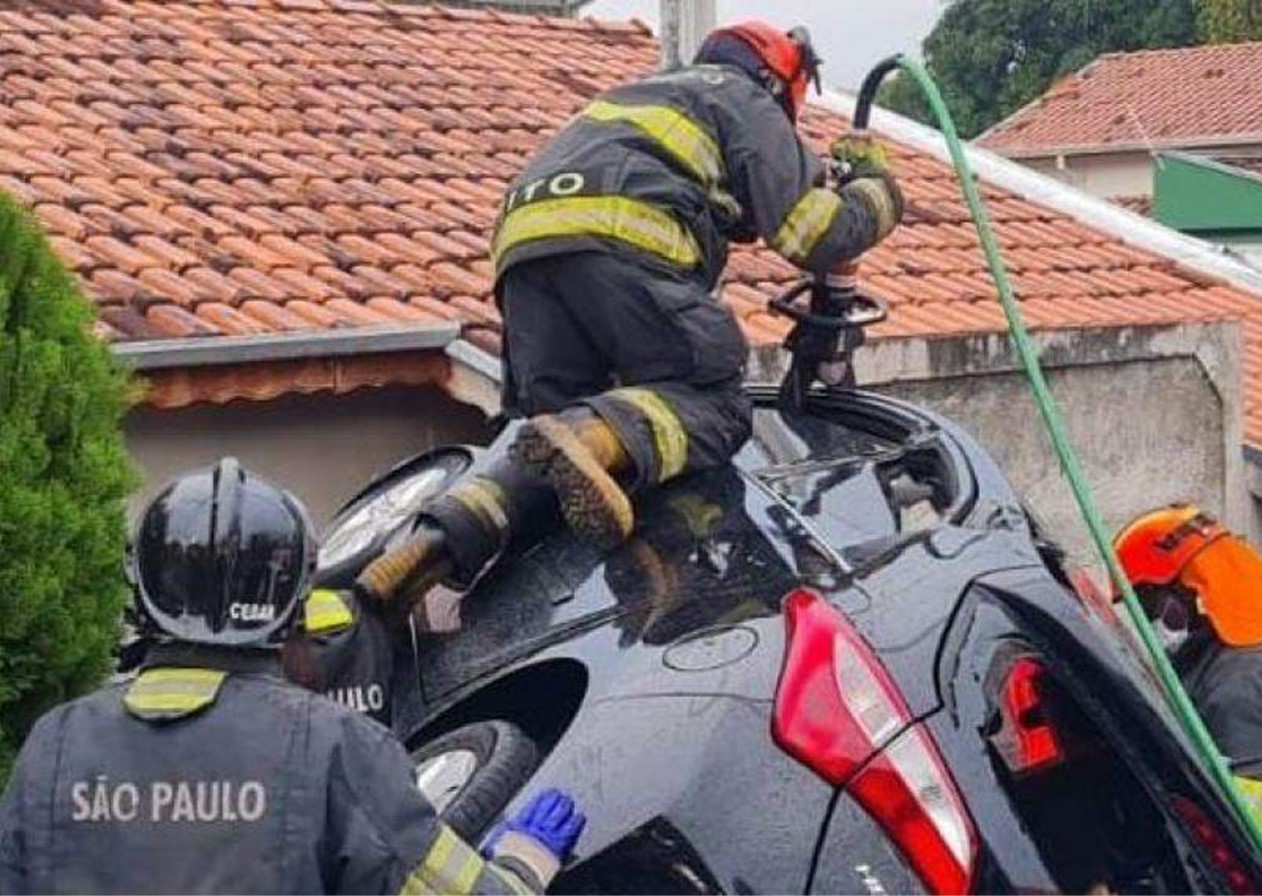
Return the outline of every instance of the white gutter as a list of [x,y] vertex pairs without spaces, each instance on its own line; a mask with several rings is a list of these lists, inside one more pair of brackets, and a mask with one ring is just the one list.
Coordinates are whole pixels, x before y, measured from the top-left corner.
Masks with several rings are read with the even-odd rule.
[[128,366],[139,371],[314,358],[342,357],[406,351],[443,349],[460,335],[460,326],[455,323],[438,323],[433,325],[403,327],[393,326],[357,327],[309,332],[301,331],[238,336],[194,337],[113,343],[110,350]]
[[464,339],[456,339],[445,347],[445,354],[453,361],[451,375],[446,384],[446,389],[450,395],[458,400],[477,407],[490,417],[501,412],[502,363],[500,358],[487,352]]
[[[964,150],[977,176],[988,183],[1007,190],[1027,200],[1051,208],[1116,237],[1129,245],[1160,255],[1205,275],[1223,280],[1262,299],[1262,273],[1232,258],[1222,250],[1195,238],[1184,235],[1105,200],[1090,195],[979,147],[966,144]],[[950,159],[944,138],[937,130],[883,109],[873,108],[870,122],[873,129],[891,138],[948,163]],[[828,110],[849,117],[853,115],[856,99],[854,95],[827,89],[816,102]]]
[[499,357],[491,354],[464,339],[457,339],[445,346],[445,352],[451,359],[464,365],[479,375],[497,384],[501,382],[502,376],[502,363]]

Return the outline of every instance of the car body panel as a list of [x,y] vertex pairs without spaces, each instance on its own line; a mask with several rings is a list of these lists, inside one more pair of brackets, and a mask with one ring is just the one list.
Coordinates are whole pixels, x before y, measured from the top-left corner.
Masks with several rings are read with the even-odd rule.
[[[640,526],[631,541],[606,556],[571,535],[552,539],[490,574],[463,603],[461,636],[444,642],[441,650],[423,652],[421,662],[426,698],[440,705],[463,686],[511,661],[592,627],[609,626],[618,631],[610,656],[590,659],[589,668],[603,693],[602,676],[617,669],[616,680],[607,685],[621,692],[665,687],[626,672],[640,665],[672,672],[661,658],[664,647],[707,631],[778,615],[783,595],[812,574],[808,565],[828,566],[827,557],[788,525],[782,507],[732,468],[703,473],[648,495],[638,506]],[[675,663],[685,667],[710,661],[687,658],[685,648],[675,647]],[[702,669],[687,673],[696,687],[733,687],[706,683]],[[757,696],[770,699],[774,677]],[[635,655],[647,648],[653,655],[641,662]]]
[[[1205,806],[1221,805],[1121,630],[1075,596],[1018,497],[986,453],[952,422],[909,405],[865,393],[826,393],[811,405],[811,418],[785,418],[774,409],[772,391],[756,389],[755,436],[730,466],[690,476],[640,496],[633,538],[606,555],[565,531],[505,557],[463,600],[460,634],[424,638],[418,657],[425,710],[423,723],[400,734],[422,740],[488,712],[507,713],[529,731],[533,714],[565,716],[538,725],[544,760],[527,790],[551,785],[571,790],[589,810],[590,824],[561,888],[571,891],[792,892],[898,892],[918,890],[920,883],[877,824],[843,791],[836,790],[774,746],[769,728],[786,635],[781,600],[804,585],[833,602],[868,643],[901,692],[914,719],[925,722],[979,829],[978,889],[1050,891],[1056,883],[1004,789],[1005,783],[982,733],[992,710],[971,682],[997,642],[1020,637],[1040,646],[1050,661],[1081,669],[1116,725],[1137,723],[1161,745],[1151,778],[1154,793],[1175,786],[1193,790]],[[1126,755],[1142,767],[1149,759],[1132,751]]]

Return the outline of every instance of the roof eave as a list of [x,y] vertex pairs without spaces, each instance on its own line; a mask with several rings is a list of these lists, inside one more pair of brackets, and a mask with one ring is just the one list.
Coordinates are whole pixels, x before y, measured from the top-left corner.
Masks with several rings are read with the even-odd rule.
[[190,337],[113,343],[110,350],[133,370],[146,371],[257,363],[316,358],[329,358],[427,350],[442,350],[459,336],[461,327],[455,322],[411,327],[385,326],[356,327],[323,331],[303,331],[234,336]]
[[1133,152],[1150,153],[1156,151],[1213,149],[1253,145],[1262,145],[1262,132],[1248,134],[1226,135],[1198,135],[1187,137],[1117,142],[1026,147],[1019,146],[1010,148],[994,144],[981,137],[972,142],[974,146],[1009,159],[1055,158],[1061,156],[1100,155]]

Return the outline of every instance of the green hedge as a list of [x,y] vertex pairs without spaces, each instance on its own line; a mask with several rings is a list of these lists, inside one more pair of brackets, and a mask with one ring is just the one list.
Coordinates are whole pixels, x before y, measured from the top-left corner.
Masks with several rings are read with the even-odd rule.
[[104,344],[90,334],[94,311],[71,275],[59,262],[32,216],[6,196],[0,196],[0,786],[5,781],[14,755],[33,721],[45,710],[98,684],[109,666],[111,650],[118,638],[120,614],[128,593],[122,574],[125,523],[123,500],[134,481],[119,427],[128,397],[128,383]]

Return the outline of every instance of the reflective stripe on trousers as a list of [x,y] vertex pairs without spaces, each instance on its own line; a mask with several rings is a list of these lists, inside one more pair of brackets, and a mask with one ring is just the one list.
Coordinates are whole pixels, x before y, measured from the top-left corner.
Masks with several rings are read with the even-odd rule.
[[664,399],[650,388],[640,387],[625,387],[608,392],[609,397],[631,405],[647,419],[653,434],[659,466],[659,482],[664,482],[682,473],[686,466],[688,449],[688,433],[676,413]]

